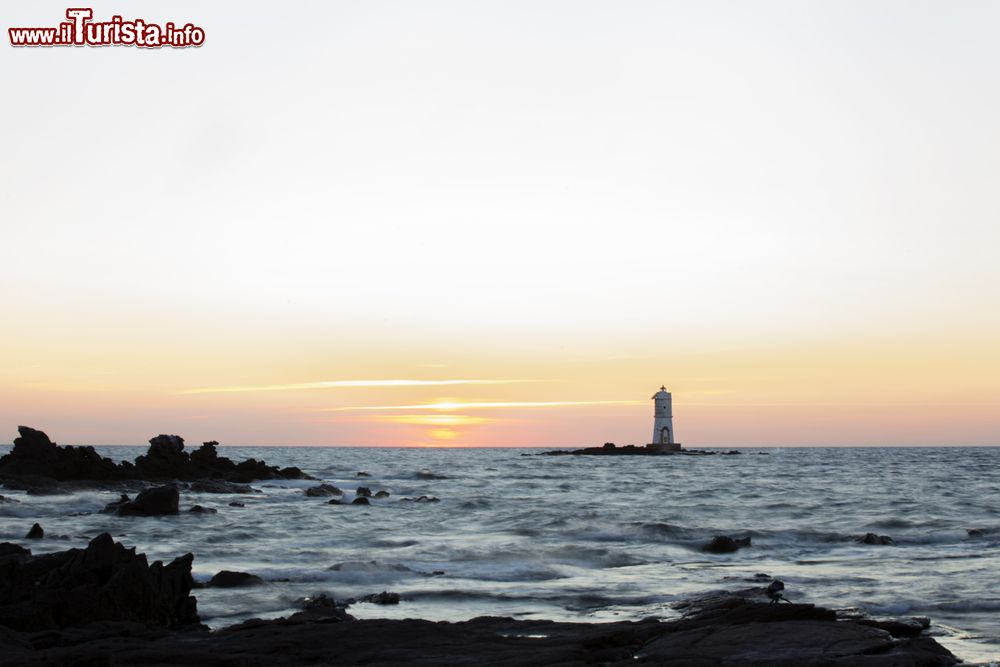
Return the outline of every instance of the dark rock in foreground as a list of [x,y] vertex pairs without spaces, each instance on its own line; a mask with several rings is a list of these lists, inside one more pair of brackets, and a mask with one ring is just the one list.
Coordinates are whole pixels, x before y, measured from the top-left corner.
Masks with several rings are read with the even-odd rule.
[[34,523],[26,535],[25,539],[40,539],[44,537],[44,531],[39,523]]
[[41,478],[28,487],[45,490],[45,480],[69,481],[84,480],[174,480],[187,481],[204,480],[196,491],[219,493],[249,493],[255,491],[245,485],[252,480],[281,479],[312,479],[296,467],[279,468],[251,458],[239,463],[218,455],[216,442],[207,442],[190,454],[184,451],[184,441],[180,436],[161,434],[151,439],[147,453],[136,458],[135,463],[125,462],[117,464],[107,457],[101,457],[92,446],[59,446],[51,441],[44,432],[24,426],[18,426],[20,436],[14,440],[14,448],[0,459],[0,477],[19,479]]
[[283,666],[314,664],[389,666],[505,665],[582,665],[705,667],[736,665],[787,667],[926,667],[955,664],[956,658],[931,639],[923,636],[897,638],[886,630],[855,622],[836,620],[834,612],[804,604],[767,604],[760,589],[707,595],[685,605],[682,619],[665,622],[650,618],[643,621],[587,624],[485,617],[455,623],[414,620],[354,620],[333,599],[323,596],[306,602],[305,609],[281,620],[253,619],[216,632],[165,633],[132,624],[100,624],[54,633],[0,635],[5,665],[91,664],[140,665],[210,665]]
[[123,546],[105,533],[93,539],[84,550],[78,548],[46,555],[32,556],[30,551],[8,543],[0,544],[0,626],[20,631],[35,632],[105,621],[127,621],[171,627],[199,624],[195,598],[190,597],[192,554],[182,556],[165,566],[159,561],[149,565],[145,556]]

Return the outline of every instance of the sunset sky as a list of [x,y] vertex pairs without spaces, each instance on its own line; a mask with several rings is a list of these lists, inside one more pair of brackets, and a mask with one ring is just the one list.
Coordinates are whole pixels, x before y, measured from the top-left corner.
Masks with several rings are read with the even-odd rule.
[[4,4],[0,65],[4,137],[0,164],[0,443],[13,440],[18,423],[40,428],[62,444],[140,444],[159,432],[226,444],[544,446],[645,443],[650,439],[653,394],[663,383],[673,392],[676,437],[687,446],[1000,444],[1000,2],[895,2],[383,1],[268,3],[115,1],[92,4],[96,17],[199,24],[207,42],[198,49],[12,48],[6,27],[58,25],[68,5],[44,1]]

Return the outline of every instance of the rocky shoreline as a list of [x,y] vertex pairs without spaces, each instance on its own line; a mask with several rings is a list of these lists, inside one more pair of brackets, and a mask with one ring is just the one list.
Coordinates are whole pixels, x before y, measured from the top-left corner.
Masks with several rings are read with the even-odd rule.
[[[20,425],[13,449],[0,459],[0,480],[8,488],[25,490],[29,493],[42,493],[81,488],[122,488],[121,482],[128,488],[134,488],[137,482],[160,482],[164,481],[197,482],[204,485],[230,489],[258,480],[281,479],[313,479],[296,467],[278,468],[252,458],[237,463],[218,454],[216,441],[206,442],[190,453],[184,450],[184,440],[180,436],[161,434],[150,439],[148,452],[131,462],[116,463],[109,458],[100,456],[92,446],[58,446],[42,431]],[[247,492],[226,490],[221,492]]]
[[[956,664],[958,659],[923,633],[929,622],[925,619],[889,620],[838,617],[834,611],[811,605],[768,601],[767,588],[707,593],[675,605],[681,617],[667,622],[657,618],[613,623],[566,623],[485,616],[462,622],[433,622],[421,620],[356,620],[342,605],[327,597],[303,601],[301,611],[276,620],[253,619],[214,632],[199,623],[191,573],[192,554],[182,555],[168,564],[153,563],[102,533],[85,547],[36,557],[18,544],[0,543],[0,665],[234,665],[248,666],[322,664],[411,665],[651,665],[702,666],[727,665],[917,667]],[[400,601],[385,592],[388,605]]]

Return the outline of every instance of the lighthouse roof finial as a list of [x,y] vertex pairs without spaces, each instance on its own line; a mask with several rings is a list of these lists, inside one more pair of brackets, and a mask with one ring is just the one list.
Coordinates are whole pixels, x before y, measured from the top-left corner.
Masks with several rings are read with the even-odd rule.
[[665,391],[665,385],[661,385],[660,391],[661,389],[661,391]]

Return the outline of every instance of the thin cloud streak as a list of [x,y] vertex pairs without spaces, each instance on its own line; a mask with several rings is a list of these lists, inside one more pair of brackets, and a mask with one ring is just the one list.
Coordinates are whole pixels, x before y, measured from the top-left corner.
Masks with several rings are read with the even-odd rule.
[[554,407],[594,405],[645,405],[649,401],[623,400],[608,400],[604,401],[556,401],[534,402],[530,401],[522,402],[444,402],[404,405],[362,406],[327,408],[322,411],[330,412],[355,411],[423,410],[456,410],[489,408]]
[[242,386],[211,388],[200,388],[184,390],[181,394],[225,393],[276,391],[372,387],[376,388],[401,387],[441,386],[454,385],[497,385],[540,382],[544,380],[519,379],[505,380],[482,379],[424,380],[402,379],[390,379],[386,380],[339,380],[277,385],[253,386]]

